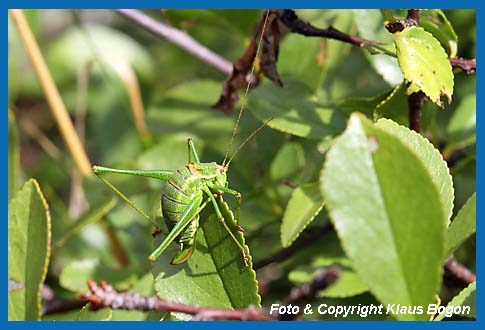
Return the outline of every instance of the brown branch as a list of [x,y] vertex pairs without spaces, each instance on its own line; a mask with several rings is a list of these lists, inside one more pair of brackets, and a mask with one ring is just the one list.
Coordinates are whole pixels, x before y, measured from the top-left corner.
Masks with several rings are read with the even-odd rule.
[[367,44],[372,45],[379,45],[382,43],[361,38],[356,36],[352,36],[340,31],[336,29],[331,26],[326,29],[317,28],[312,25],[301,20],[296,14],[293,10],[287,9],[281,11],[280,20],[283,24],[287,26],[292,32],[304,35],[305,36],[311,36],[320,37],[339,40],[345,42],[361,47]]
[[193,55],[197,57],[204,62],[219,70],[221,72],[227,75],[231,74],[232,70],[232,64],[221,56],[213,52],[182,31],[166,25],[157,21],[149,16],[138,10],[132,9],[118,9],[117,12],[158,37],[162,37]]
[[407,11],[409,12],[408,13],[406,19],[414,21],[414,24],[412,25],[419,26],[419,24],[420,14],[418,9],[411,9]]
[[94,308],[98,308],[109,307],[113,309],[149,311],[157,311],[178,312],[193,315],[198,319],[205,320],[252,320],[263,321],[276,320],[254,306],[250,306],[243,310],[237,310],[210,308],[199,306],[195,306],[175,303],[160,299],[157,297],[148,297],[133,293],[128,293],[118,292],[107,282],[101,281],[99,286],[93,281],[89,279],[88,284],[90,292],[85,294],[81,294],[79,298],[91,302]]
[[257,261],[253,263],[253,267],[255,270],[260,269],[274,262],[280,262],[286,260],[300,250],[311,245],[311,244],[319,239],[324,235],[332,230],[332,226],[329,221],[325,226],[316,228],[311,228],[306,230],[290,247],[280,250],[276,253],[264,259]]
[[456,68],[459,68],[463,70],[468,74],[473,74],[476,70],[476,59],[466,59],[458,57],[454,57],[456,58],[449,58],[449,60],[452,66]]
[[475,281],[476,281],[476,274],[460,263],[451,255],[445,262],[444,267],[446,272],[454,278],[458,280],[467,285]]
[[[426,95],[421,91],[410,94],[408,97],[409,119],[409,128],[419,133],[420,132],[421,110],[424,104],[427,100]],[[405,28],[413,26],[419,26],[419,10],[415,9],[408,10],[408,12],[406,19],[397,21],[396,22],[388,23],[386,26],[389,32],[394,33],[401,31]]]
[[[339,277],[340,273],[340,268],[337,266],[330,266],[332,267],[318,269],[312,281],[293,288],[292,289],[288,297],[284,301],[283,305],[289,306],[292,305],[301,305],[302,302],[306,301],[310,301],[314,299],[320,291],[326,288],[337,281]],[[299,314],[282,314],[278,316],[280,320],[294,320]],[[301,307],[300,310],[301,313]]]
[[424,104],[427,100],[426,95],[421,91],[414,93],[410,94],[408,98],[409,118],[409,128],[419,133],[420,132],[421,110]]

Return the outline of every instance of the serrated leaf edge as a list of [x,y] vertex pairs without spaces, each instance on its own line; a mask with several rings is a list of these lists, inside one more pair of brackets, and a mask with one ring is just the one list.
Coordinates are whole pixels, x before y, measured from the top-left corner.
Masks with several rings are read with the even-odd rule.
[[[284,231],[280,230],[280,240],[282,244],[283,247],[286,248],[292,245],[295,241],[307,227],[320,213],[324,207],[325,203],[323,196],[322,195],[322,199],[321,204],[315,214],[306,221],[301,228],[297,233],[293,235],[292,239],[290,239],[285,245],[285,241],[283,239],[283,232]],[[288,203],[289,204],[292,198],[291,197]],[[292,192],[292,196],[293,198],[293,194]],[[284,220],[284,216],[283,214],[283,218]],[[286,213],[286,208],[285,211]]]
[[[374,125],[378,126],[380,122],[387,122],[400,127],[407,129],[411,135],[415,136],[418,140],[421,139],[425,143],[432,147],[436,151],[439,156],[439,159],[441,163],[446,170],[446,174],[447,173],[451,180],[451,207],[449,213],[445,216],[447,216],[448,226],[450,222],[453,212],[455,195],[455,191],[453,183],[453,178],[451,174],[448,166],[442,155],[427,138],[413,130],[410,129],[405,126],[401,125],[390,119],[384,118],[380,118]],[[420,161],[423,165],[423,166],[427,167],[421,160],[421,159],[414,149],[409,147],[407,143],[403,143],[404,146],[414,154],[415,154]],[[399,137],[392,132],[383,128],[386,132],[396,137]],[[441,196],[440,190],[438,193]]]
[[[401,69],[407,81],[411,83],[420,88],[420,89],[431,101],[441,107],[443,107],[443,103],[441,101],[439,97],[444,96],[448,97],[447,98],[450,105],[454,87],[454,76],[451,80],[451,92],[449,95],[441,90],[443,86],[440,86],[440,93],[438,99],[433,99],[426,91],[422,89],[422,85],[420,84],[418,85],[414,80],[410,79],[409,74],[402,69],[400,62],[400,58],[398,55],[398,62]],[[418,29],[429,35],[430,37],[434,39],[442,50],[445,55],[446,61],[450,71],[453,76],[452,68],[445,51],[442,46],[440,42],[430,33],[422,28],[413,26],[414,27],[407,28],[407,30],[412,29]],[[400,33],[399,31],[395,33]],[[397,53],[397,46],[396,51]]]

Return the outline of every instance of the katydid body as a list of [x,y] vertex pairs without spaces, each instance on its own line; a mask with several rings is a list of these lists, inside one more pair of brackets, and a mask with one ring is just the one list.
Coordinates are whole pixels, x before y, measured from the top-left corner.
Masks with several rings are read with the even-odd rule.
[[100,175],[104,173],[115,173],[150,177],[167,181],[162,190],[161,204],[164,220],[170,232],[157,249],[152,252],[148,258],[151,262],[156,260],[175,239],[179,243],[180,249],[171,261],[172,264],[179,264],[188,260],[194,251],[197,231],[199,227],[199,213],[211,202],[217,216],[241,251],[246,265],[248,260],[243,247],[236,238],[225,222],[221,212],[214,196],[228,193],[240,200],[240,193],[227,187],[227,165],[220,165],[214,162],[210,163],[201,163],[191,139],[188,139],[189,159],[188,164],[174,171],[155,170],[145,171],[115,169],[97,166],[93,167],[94,172],[118,195],[130,204],[140,214],[156,226],[154,221],[144,212],[131,202],[124,195]]
[[[159,231],[157,224],[149,216],[101,175],[104,173],[115,173],[142,176],[159,179],[166,182],[162,191],[161,204],[163,216],[166,224],[170,231],[163,241],[147,258],[151,261],[156,260],[175,239],[179,243],[180,249],[171,261],[172,264],[180,264],[189,259],[195,248],[197,231],[199,227],[199,213],[211,202],[218,218],[230,236],[241,251],[245,264],[248,265],[248,258],[243,247],[229,228],[215,199],[224,193],[231,194],[237,198],[239,208],[241,196],[239,192],[229,188],[226,174],[232,160],[245,144],[272,119],[269,119],[247,137],[237,148],[227,162],[226,161],[234,140],[247,96],[251,80],[249,80],[232,135],[224,160],[221,165],[214,162],[210,163],[201,163],[192,140],[188,138],[188,164],[174,171],[158,170],[139,171],[135,170],[124,170],[95,166],[93,170],[105,184],[155,227],[157,232]],[[254,59],[256,59],[260,50],[267,21],[268,21],[269,11],[267,11],[262,28],[258,45]],[[254,60],[250,75],[253,76],[255,65]],[[243,231],[237,222],[237,217],[235,221],[238,230]]]

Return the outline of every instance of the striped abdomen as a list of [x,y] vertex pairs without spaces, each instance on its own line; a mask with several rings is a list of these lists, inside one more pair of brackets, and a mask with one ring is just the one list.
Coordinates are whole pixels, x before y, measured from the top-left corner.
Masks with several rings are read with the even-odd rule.
[[[203,193],[200,187],[203,183],[203,179],[196,175],[193,175],[187,166],[177,169],[173,175],[165,184],[162,193],[161,203],[164,220],[170,231],[175,225],[191,200],[198,199],[202,203]],[[180,243],[193,244],[193,240],[198,226],[199,216],[197,215],[180,235],[178,240]]]

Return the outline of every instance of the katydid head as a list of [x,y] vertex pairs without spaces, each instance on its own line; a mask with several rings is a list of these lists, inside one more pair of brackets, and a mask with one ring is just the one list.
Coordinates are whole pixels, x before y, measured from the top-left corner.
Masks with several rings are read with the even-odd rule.
[[216,186],[225,187],[227,186],[227,166],[217,164],[215,161],[210,163],[192,163],[188,164],[191,173],[200,177],[206,179],[211,183]]

